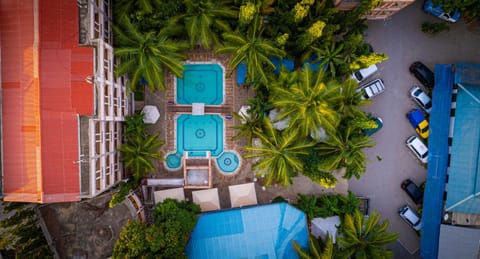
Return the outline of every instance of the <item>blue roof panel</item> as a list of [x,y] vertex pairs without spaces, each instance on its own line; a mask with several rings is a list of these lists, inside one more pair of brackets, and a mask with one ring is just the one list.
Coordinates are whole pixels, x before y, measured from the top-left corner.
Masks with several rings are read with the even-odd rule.
[[[446,211],[480,214],[480,199],[478,196],[480,193],[479,154],[480,132],[480,85],[474,86],[464,82],[474,83],[475,77],[471,77],[467,71],[473,71],[471,67],[467,68],[465,72],[462,66],[461,68],[457,68],[458,74],[456,78],[458,89],[456,101],[456,108],[452,146],[449,176],[449,189],[446,202]],[[480,67],[478,67],[476,76],[480,76]]]
[[427,176],[423,207],[422,217],[429,220],[423,220],[421,240],[421,256],[425,259],[436,259],[438,254],[438,244],[441,220],[443,211],[443,193],[445,189],[445,183],[448,164],[448,140],[450,120],[451,96],[454,76],[451,65],[435,65],[435,85],[432,99],[433,103],[430,115],[430,121],[429,152]]

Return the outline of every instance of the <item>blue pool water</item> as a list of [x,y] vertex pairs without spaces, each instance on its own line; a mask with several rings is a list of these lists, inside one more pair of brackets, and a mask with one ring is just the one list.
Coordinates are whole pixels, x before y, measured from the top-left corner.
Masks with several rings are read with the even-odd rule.
[[177,153],[173,153],[166,156],[166,164],[168,168],[173,169],[178,169],[182,165],[181,161],[183,154]]
[[185,249],[188,258],[297,258],[298,257],[293,248],[292,241],[299,243],[301,247],[308,248],[308,239],[307,222],[305,214],[301,211],[285,203],[275,203],[269,205],[249,207],[237,209],[207,213],[202,214],[192,233],[189,241]]
[[177,98],[177,103],[181,104],[204,103],[208,105],[220,105],[223,101],[223,70],[221,66],[217,64],[185,64],[184,69],[183,78],[177,78],[176,90]]
[[218,115],[213,114],[197,116],[186,114],[182,114],[177,119],[177,153],[183,154],[184,151],[189,152],[189,156],[206,156],[205,151],[210,151],[212,156],[219,156],[223,151],[224,144],[223,141],[223,119]]
[[[176,151],[167,155],[165,162],[167,169],[179,169],[182,165],[182,158],[184,152],[188,152],[188,156],[206,157],[207,151],[210,151],[211,156],[216,158],[217,165],[222,173],[230,174],[235,173],[239,166],[240,162],[239,156],[234,152],[224,152],[224,119],[219,115],[214,114],[198,115],[183,114],[177,117],[176,126]],[[207,105],[219,105],[223,104],[224,94],[224,70],[221,65],[214,63],[205,63],[201,64],[185,64],[183,78],[176,78],[176,104],[189,105],[193,103],[203,103]],[[229,119],[227,115],[225,119]]]
[[235,172],[238,169],[239,165],[239,158],[237,154],[233,152],[225,152],[221,154],[221,156],[216,159],[217,164],[220,170],[224,173],[230,174]]

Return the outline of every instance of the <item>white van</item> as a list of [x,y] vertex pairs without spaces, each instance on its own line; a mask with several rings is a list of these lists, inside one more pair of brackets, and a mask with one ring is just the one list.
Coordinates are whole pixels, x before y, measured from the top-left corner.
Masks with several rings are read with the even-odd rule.
[[411,136],[406,140],[406,144],[408,147],[415,155],[421,162],[426,164],[428,161],[428,149],[426,145],[418,138],[415,136]]
[[354,72],[351,76],[351,78],[356,80],[359,83],[370,76],[378,70],[377,66],[374,64],[368,67]]
[[361,98],[364,99],[370,99],[384,92],[385,91],[385,87],[383,81],[380,79],[376,79],[372,81],[371,81],[357,89],[356,92],[358,92],[361,94]]

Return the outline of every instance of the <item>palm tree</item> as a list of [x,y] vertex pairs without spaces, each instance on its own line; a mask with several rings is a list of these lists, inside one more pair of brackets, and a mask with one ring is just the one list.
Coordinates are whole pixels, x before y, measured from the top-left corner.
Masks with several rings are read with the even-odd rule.
[[154,170],[153,160],[163,160],[162,154],[157,151],[165,142],[158,139],[159,133],[155,135],[151,135],[147,136],[138,135],[132,136],[128,138],[127,142],[121,145],[120,149],[122,157],[125,167],[133,173],[134,180],[138,181],[145,176],[145,174]]
[[338,44],[334,41],[324,45],[324,47],[320,49],[316,47],[312,47],[314,51],[318,57],[317,61],[321,62],[319,66],[321,67],[326,66],[331,75],[334,77],[337,75],[337,71],[340,66],[345,64],[345,59],[343,51],[344,45],[343,43]]
[[125,129],[124,136],[128,138],[131,137],[138,135],[144,136],[145,134],[145,129],[146,125],[143,120],[145,115],[143,114],[145,113],[134,113],[134,114],[126,116],[125,119]]
[[315,150],[315,148],[311,148],[311,150],[308,155],[302,157],[302,159],[304,164],[302,174],[307,177],[314,182],[326,188],[332,188],[336,187],[337,179],[334,174],[334,171],[330,171],[322,170],[321,166],[322,158]]
[[233,115],[238,121],[242,121],[242,123],[231,128],[238,130],[238,133],[234,136],[232,138],[233,141],[237,140],[241,138],[246,137],[247,139],[247,143],[248,145],[252,145],[253,139],[255,137],[255,133],[257,132],[261,132],[262,131],[263,123],[263,119],[256,113],[249,113],[247,117],[242,116],[235,112],[234,111]]
[[185,0],[186,9],[186,13],[175,18],[183,24],[190,40],[191,47],[198,43],[199,43],[206,49],[210,49],[212,45],[218,46],[220,43],[218,36],[221,32],[226,32],[231,30],[228,21],[223,19],[228,18],[234,19],[237,18],[237,12],[226,5],[222,1],[202,0]]
[[387,233],[389,223],[387,219],[380,224],[381,215],[375,211],[366,219],[365,219],[360,211],[357,209],[353,215],[346,214],[340,229],[342,235],[337,239],[339,247],[339,255],[343,258],[353,258],[357,259],[370,258],[393,258],[393,252],[382,247],[393,242],[399,237],[399,233]]
[[167,69],[178,77],[183,77],[183,72],[184,68],[182,62],[187,57],[181,52],[188,48],[185,44],[169,40],[163,33],[156,34],[152,32],[144,34],[140,33],[136,27],[130,21],[124,14],[120,20],[120,27],[114,27],[116,39],[118,42],[119,46],[115,48],[115,54],[121,61],[115,72],[117,76],[127,74],[129,77],[128,87],[134,91],[142,80],[145,80],[150,89],[155,92],[158,89],[165,90],[166,86],[164,81],[165,69]]
[[298,200],[296,204],[295,205],[297,208],[305,213],[307,217],[308,222],[309,221],[316,217],[320,216],[321,212],[321,207],[317,206],[318,200],[319,199],[315,196],[309,196],[302,194],[298,193]]
[[290,118],[290,128],[298,128],[301,135],[306,137],[312,132],[317,132],[322,126],[327,132],[335,130],[339,122],[339,116],[334,105],[341,100],[340,84],[332,80],[326,81],[324,70],[317,73],[311,71],[310,67],[307,64],[302,70],[288,73],[282,72],[279,79],[270,83],[271,92],[270,99],[273,105],[281,111],[279,119]]
[[331,171],[345,167],[346,171],[343,177],[349,180],[353,175],[358,179],[362,173],[364,173],[366,169],[366,163],[368,160],[362,150],[365,148],[374,146],[374,142],[372,142],[371,138],[365,135],[359,131],[357,126],[349,125],[345,120],[340,125],[338,129],[326,139],[320,141],[316,147],[320,156],[324,158],[320,166],[323,170]]
[[272,57],[283,58],[286,54],[284,51],[276,47],[274,42],[267,40],[262,37],[263,27],[261,18],[257,15],[250,25],[246,33],[234,32],[228,32],[223,34],[225,46],[216,49],[216,53],[225,54],[233,54],[228,65],[232,71],[228,76],[243,62],[246,63],[247,69],[247,82],[265,83],[268,81],[266,72],[266,68],[270,68],[273,72],[275,65],[268,59]]
[[301,259],[330,259],[334,258],[334,247],[332,238],[327,234],[325,241],[321,240],[321,238],[317,238],[310,234],[309,237],[309,249],[307,250],[300,248],[299,244],[293,241],[293,245],[294,249],[297,253]]
[[341,101],[336,104],[339,106],[335,109],[343,115],[348,117],[355,118],[366,118],[365,112],[359,109],[359,107],[364,106],[371,104],[371,100],[367,100],[362,98],[360,93],[356,91],[357,87],[357,83],[351,79],[345,80],[342,86],[341,97]]
[[265,185],[268,186],[273,182],[281,184],[285,186],[291,184],[291,177],[295,176],[297,172],[301,172],[303,165],[301,158],[301,155],[306,155],[310,146],[311,148],[314,144],[298,137],[294,131],[279,132],[273,128],[272,124],[268,119],[264,119],[264,132],[256,132],[255,135],[261,140],[262,145],[258,147],[248,146],[246,148],[250,153],[245,156],[245,158],[259,158],[259,161],[253,165],[253,169],[257,169],[257,175],[265,175],[266,179]]

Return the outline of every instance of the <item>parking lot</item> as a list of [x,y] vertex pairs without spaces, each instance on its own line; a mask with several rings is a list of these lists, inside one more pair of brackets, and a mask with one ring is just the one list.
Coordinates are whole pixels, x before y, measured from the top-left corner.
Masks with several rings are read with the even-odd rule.
[[[390,20],[370,22],[365,39],[370,42],[376,52],[386,53],[390,58],[378,65],[379,71],[368,79],[382,78],[385,84],[386,91],[373,99],[373,104],[368,106],[365,110],[383,119],[384,125],[382,129],[373,136],[377,144],[374,148],[364,150],[371,161],[367,167],[367,171],[360,180],[353,179],[349,181],[349,189],[357,195],[370,198],[370,209],[379,211],[385,219],[390,219],[390,229],[400,234],[399,242],[409,253],[416,253],[417,258],[420,245],[419,237],[397,214],[398,207],[407,204],[416,209],[415,205],[400,187],[402,181],[409,178],[419,185],[425,180],[427,171],[418,161],[406,146],[405,141],[410,135],[415,135],[415,131],[409,123],[405,115],[410,109],[419,107],[409,98],[408,91],[413,85],[421,84],[408,72],[409,65],[415,61],[420,61],[433,70],[435,64],[463,62],[480,63],[480,49],[477,44],[480,40],[480,24],[475,29],[468,26],[461,20],[455,24],[450,24],[450,32],[443,32],[436,36],[431,36],[422,32],[420,27],[423,21],[436,22],[442,21],[434,17],[423,13],[421,9],[423,1],[418,1],[393,16]],[[395,258],[401,258],[397,252]]]

